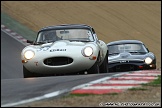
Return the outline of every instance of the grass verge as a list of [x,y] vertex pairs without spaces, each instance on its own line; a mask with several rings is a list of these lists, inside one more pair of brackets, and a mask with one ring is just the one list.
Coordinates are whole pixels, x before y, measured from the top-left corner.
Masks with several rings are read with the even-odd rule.
[[158,87],[161,86],[161,75],[158,75],[158,78],[154,80],[151,82],[144,84],[140,84],[143,86],[141,87],[127,89],[132,91],[135,90],[147,90],[147,89],[143,87],[148,86]]
[[33,40],[35,40],[37,33],[36,32],[21,24],[20,22],[16,21],[16,20],[5,13],[1,12],[1,24],[5,25],[5,26],[18,34],[22,36],[26,39]]
[[161,75],[158,75],[158,78],[154,80],[151,82],[144,84],[141,85],[146,86],[161,86]]

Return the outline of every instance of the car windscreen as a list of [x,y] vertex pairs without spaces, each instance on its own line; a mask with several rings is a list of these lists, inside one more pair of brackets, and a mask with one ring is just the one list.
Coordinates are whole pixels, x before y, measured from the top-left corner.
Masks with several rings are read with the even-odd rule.
[[86,29],[59,29],[55,30],[51,29],[53,30],[46,30],[39,32],[36,42],[47,42],[45,41],[50,42],[52,42],[60,40],[64,40],[77,41],[82,41],[87,42],[94,41],[94,40],[93,36],[90,30]]
[[118,54],[123,52],[136,53],[147,53],[148,52],[144,45],[142,44],[116,44],[114,45],[110,45],[108,46],[109,54]]

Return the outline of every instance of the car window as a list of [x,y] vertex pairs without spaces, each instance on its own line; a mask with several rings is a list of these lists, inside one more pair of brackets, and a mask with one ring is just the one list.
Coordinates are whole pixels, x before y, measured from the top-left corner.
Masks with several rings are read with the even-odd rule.
[[54,42],[60,40],[62,40],[60,39],[62,38],[57,35],[55,30],[52,30],[48,31],[44,31],[39,33],[38,37],[36,42]]
[[90,30],[86,29],[62,29],[58,30],[49,30],[40,32],[37,38],[36,42],[40,42],[51,41],[49,42],[53,41],[64,40],[69,40],[74,41],[72,40],[78,41],[76,40],[80,41],[84,41],[88,42],[90,41],[94,41],[93,35],[92,34]]
[[62,37],[62,39],[71,40],[82,40],[93,41],[94,40],[92,34],[89,30],[85,29],[68,29],[64,30],[56,30],[57,35]]
[[135,53],[139,52],[140,53],[144,53],[148,52],[144,45],[142,44],[119,44],[115,45],[112,45],[108,46],[109,50],[109,54],[115,54],[125,52]]

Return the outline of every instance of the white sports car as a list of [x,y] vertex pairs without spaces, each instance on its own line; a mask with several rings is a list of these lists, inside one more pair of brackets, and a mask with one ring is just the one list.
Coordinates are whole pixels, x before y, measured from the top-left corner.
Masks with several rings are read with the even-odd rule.
[[91,26],[83,24],[64,24],[62,25],[50,26],[42,28],[38,33],[37,37],[35,41],[31,41],[27,40],[28,43],[31,43],[31,45],[27,46],[23,49],[21,53],[21,57],[23,65],[23,68],[24,78],[33,77],[50,76],[57,75],[78,74],[89,73],[87,74],[100,73],[107,73],[108,71],[108,49],[106,43],[100,40],[98,40],[97,36],[94,30]]

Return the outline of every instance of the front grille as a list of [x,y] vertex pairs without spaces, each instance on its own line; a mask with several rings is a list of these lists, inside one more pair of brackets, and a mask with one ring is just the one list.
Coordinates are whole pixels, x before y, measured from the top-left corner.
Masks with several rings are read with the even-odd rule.
[[129,61],[129,63],[144,63],[144,61]]
[[69,64],[73,62],[73,59],[68,57],[51,57],[53,58],[48,58],[44,60],[44,64],[52,66],[57,66]]
[[125,64],[121,64],[123,65],[118,65],[113,67],[113,68],[110,69],[110,71],[121,72],[128,71],[132,71],[139,70],[138,66],[137,65]]

